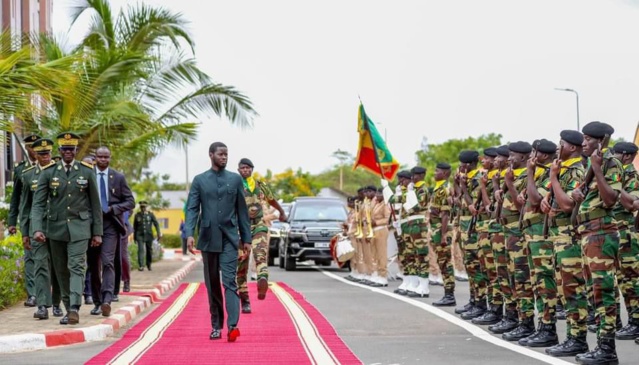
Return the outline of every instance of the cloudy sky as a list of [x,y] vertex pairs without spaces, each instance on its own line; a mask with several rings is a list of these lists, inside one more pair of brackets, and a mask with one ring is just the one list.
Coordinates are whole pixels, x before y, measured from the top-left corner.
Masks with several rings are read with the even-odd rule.
[[[581,126],[592,120],[602,120],[616,127],[615,136],[633,140],[639,117],[639,0],[540,0],[376,1],[366,0],[332,1],[253,1],[149,0],[145,3],[162,6],[183,14],[189,19],[199,65],[218,82],[234,86],[250,97],[259,113],[252,130],[243,131],[214,116],[202,118],[199,136],[189,147],[189,178],[209,167],[208,145],[220,139],[230,148],[230,165],[234,167],[242,156],[252,159],[258,172],[280,172],[289,167],[317,173],[338,162],[330,155],[339,148],[356,154],[357,144],[356,118],[359,96],[381,132],[387,134],[389,149],[401,163],[412,164],[424,137],[431,143],[494,132],[503,134],[504,141],[528,140],[542,137],[557,140],[560,130],[577,128],[575,95],[554,88],[571,88],[579,92]],[[184,151],[169,148],[150,164],[155,171],[172,175],[171,181],[185,181]],[[55,0],[53,30],[58,33],[68,30],[68,0]],[[80,37],[84,30],[75,27],[69,35],[71,41]],[[127,3],[123,0],[111,0],[116,9]]]

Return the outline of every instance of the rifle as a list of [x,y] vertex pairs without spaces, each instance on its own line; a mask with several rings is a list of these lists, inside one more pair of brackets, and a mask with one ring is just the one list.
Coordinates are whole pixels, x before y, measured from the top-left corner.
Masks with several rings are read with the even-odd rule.
[[[547,239],[549,234],[550,214],[550,212],[544,216],[543,229],[542,233],[544,237],[544,239]],[[549,189],[549,205],[552,210],[552,207],[554,203],[554,191],[552,187],[552,182]],[[560,144],[559,156],[558,156],[560,159],[563,152],[563,145],[560,140]]]
[[[589,186],[592,182],[595,176],[592,164],[590,164],[589,168],[586,174],[582,185],[578,187],[581,191],[585,199],[589,192]],[[571,216],[571,223],[575,228],[577,225],[577,218],[579,210],[581,204],[575,204]],[[602,150],[608,146],[610,139],[610,135],[606,134],[601,142],[598,146],[597,152],[601,153]]]
[[26,147],[21,143],[21,138],[14,132],[12,132],[16,140],[16,141],[23,153],[26,158],[26,162],[29,168],[30,167],[32,166],[32,163],[27,150],[26,151]]
[[469,235],[476,232],[476,228],[477,218],[479,214],[480,204],[481,206],[482,200],[482,196],[481,192],[480,192],[477,199],[475,203],[475,207],[477,212],[477,214],[472,216],[468,231]]
[[[505,195],[507,191],[508,188],[504,177],[504,181],[501,187],[501,190],[503,195],[501,200],[498,204],[495,211],[495,218],[498,219],[500,218],[504,200],[505,200]],[[512,171],[512,161],[510,164],[510,168]],[[499,174],[500,178],[501,178],[501,173]]]
[[[526,202],[527,198],[528,198],[526,189],[525,191],[524,189],[524,203],[521,208],[520,210],[519,223],[519,229],[523,231],[523,219],[525,214]],[[538,141],[536,149],[535,147],[535,153],[533,157],[536,160],[538,153],[539,142]],[[535,162],[536,167],[539,167],[539,165],[535,160],[536,164]]]

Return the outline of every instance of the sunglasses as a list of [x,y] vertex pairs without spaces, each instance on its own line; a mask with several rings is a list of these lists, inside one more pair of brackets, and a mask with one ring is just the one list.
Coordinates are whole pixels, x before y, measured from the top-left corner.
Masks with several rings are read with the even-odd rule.
[[62,147],[59,147],[59,150],[62,151],[75,151],[76,149],[76,147],[73,147],[66,146]]

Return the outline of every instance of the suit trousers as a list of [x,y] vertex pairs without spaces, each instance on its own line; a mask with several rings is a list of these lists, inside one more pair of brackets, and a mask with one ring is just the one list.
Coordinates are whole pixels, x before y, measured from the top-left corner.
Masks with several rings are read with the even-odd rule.
[[115,273],[114,264],[116,249],[119,244],[119,235],[114,226],[105,226],[102,238],[102,245],[95,247],[89,247],[87,252],[88,256],[88,262],[91,278],[91,291],[94,304],[97,305],[104,303],[110,304],[113,296],[115,283]]
[[116,247],[116,251],[115,255],[114,266],[115,272],[114,295],[119,295],[120,291],[120,287],[121,281],[130,282],[130,267],[128,249],[128,236],[119,236],[119,243]]
[[[204,267],[204,277],[208,295],[210,316],[212,329],[223,329],[225,320],[223,301],[226,300],[225,304],[229,327],[236,326],[239,320],[239,313],[240,301],[236,279],[238,252],[236,246],[224,237],[223,246],[223,253],[202,251],[202,255]],[[224,298],[222,295],[222,284],[224,287]]]
[[62,300],[68,312],[71,309],[78,309],[81,307],[86,268],[86,253],[89,240],[85,239],[71,242],[54,240],[50,239],[49,242],[51,246],[51,252],[54,270],[60,287]]

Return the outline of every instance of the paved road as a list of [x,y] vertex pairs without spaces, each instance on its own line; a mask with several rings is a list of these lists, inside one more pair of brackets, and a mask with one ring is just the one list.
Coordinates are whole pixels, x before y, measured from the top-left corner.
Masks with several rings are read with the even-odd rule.
[[[326,316],[349,347],[366,364],[482,364],[516,364],[520,365],[554,363],[568,363],[552,358],[543,358],[543,349],[531,351],[532,356],[520,353],[522,348],[516,345],[509,349],[497,344],[508,344],[497,337],[481,332],[474,326],[469,327],[476,335],[438,315],[438,310],[420,303],[430,303],[440,298],[443,293],[443,287],[432,287],[430,299],[410,300],[393,295],[392,291],[400,282],[394,282],[383,290],[358,287],[339,280],[334,276],[345,276],[346,272],[331,267],[323,272],[310,267],[299,266],[298,272],[287,272],[276,267],[271,268],[271,280],[285,282],[301,293]],[[117,340],[118,336],[105,341],[16,354],[0,355],[0,364],[80,364],[89,359]],[[639,347],[630,341],[617,341],[621,364],[633,364]],[[188,282],[202,281],[202,268],[201,263],[184,279]],[[467,300],[467,283],[457,283],[457,299],[460,304]],[[565,321],[559,321],[559,329],[562,339],[565,332]],[[589,342],[594,348],[595,336],[589,333]],[[453,308],[447,308],[445,312],[452,313]],[[570,358],[563,358],[569,362],[575,362]],[[535,354],[539,354],[541,358],[535,358]]]

